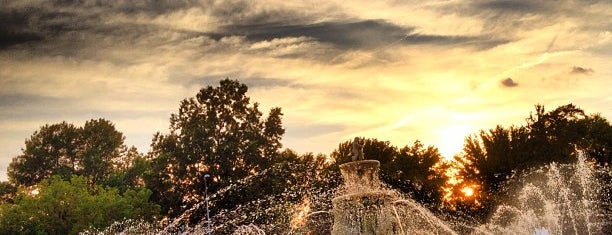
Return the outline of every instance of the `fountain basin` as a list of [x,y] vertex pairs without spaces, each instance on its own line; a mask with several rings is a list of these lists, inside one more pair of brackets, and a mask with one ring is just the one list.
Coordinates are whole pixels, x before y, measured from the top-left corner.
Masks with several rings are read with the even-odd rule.
[[334,223],[332,231],[332,235],[364,235],[381,234],[379,235],[398,234],[400,229],[399,225],[393,215],[393,209],[392,204],[396,199],[395,194],[391,191],[380,191],[366,191],[359,193],[346,194],[335,198],[332,201],[334,208],[333,212],[334,218]]

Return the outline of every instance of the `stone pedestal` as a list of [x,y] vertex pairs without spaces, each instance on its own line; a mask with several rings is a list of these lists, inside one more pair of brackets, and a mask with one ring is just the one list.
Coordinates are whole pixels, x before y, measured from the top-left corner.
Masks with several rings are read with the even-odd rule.
[[351,162],[340,165],[341,172],[345,183],[344,193],[332,200],[333,206],[334,226],[333,224],[332,235],[383,235],[396,234],[400,231],[399,224],[393,212],[393,202],[397,199],[391,190],[381,190],[378,174],[380,163],[375,160],[364,160],[360,161]]

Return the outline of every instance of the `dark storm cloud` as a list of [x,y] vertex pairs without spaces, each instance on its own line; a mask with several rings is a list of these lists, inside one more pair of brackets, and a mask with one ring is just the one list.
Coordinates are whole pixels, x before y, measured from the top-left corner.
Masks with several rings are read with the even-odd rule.
[[24,43],[30,41],[38,41],[43,39],[42,35],[35,31],[29,28],[29,19],[28,15],[20,12],[6,11],[0,10],[0,49],[11,46],[17,44]]
[[351,48],[372,47],[387,44],[401,39],[414,29],[410,28],[405,28],[382,21],[372,20],[343,23],[344,22],[328,22],[313,24],[289,25],[273,25],[269,24],[255,25],[234,25],[225,27],[219,32],[223,35],[242,35],[252,41],[256,41],[271,40],[276,38],[295,37],[306,37],[313,38],[319,42],[330,43],[345,48]]
[[[104,42],[112,41],[114,45],[146,42],[154,44],[174,43],[158,36],[170,32],[178,33],[184,35],[174,40],[187,40],[191,38],[204,36],[217,40],[232,36],[244,36],[250,42],[255,42],[292,37],[306,37],[314,41],[332,45],[340,50],[355,49],[374,49],[390,45],[422,45],[467,46],[484,49],[508,42],[507,40],[489,37],[453,35],[432,35],[415,32],[415,28],[397,25],[383,20],[336,20],[314,23],[320,17],[313,13],[302,13],[296,10],[256,7],[256,4],[248,1],[229,1],[225,2],[203,1],[167,1],[138,2],[126,1],[56,1],[49,4],[7,8],[1,11],[9,12],[2,24],[0,49],[28,41],[54,40],[51,47],[35,48],[37,53],[54,55],[55,54],[73,56],[88,46],[89,52],[107,46]],[[118,15],[142,15],[157,16],[191,8],[202,9],[218,22],[219,28],[208,32],[180,30],[153,24],[130,22],[113,22],[112,19]],[[292,58],[300,55],[287,54],[282,56]],[[318,51],[317,57],[323,55]]]
[[518,86],[518,82],[517,84],[512,78],[506,78],[501,81],[501,84],[505,87],[514,87]]
[[594,70],[590,68],[586,68],[577,66],[573,66],[570,72],[572,74],[582,74],[589,75],[595,72],[594,71]]
[[534,1],[512,0],[502,0],[492,1],[488,0],[486,1],[476,1],[473,3],[476,9],[485,10],[505,11],[510,12],[517,12],[526,13],[541,12],[546,11],[550,9],[554,9],[549,2],[545,1]]
[[209,35],[218,38],[231,35],[236,35],[245,36],[248,40],[255,41],[271,40],[276,38],[293,37],[305,37],[312,38],[320,42],[333,44],[338,47],[346,49],[365,48],[374,48],[399,43],[406,45],[418,45],[422,44],[441,45],[468,45],[486,48],[505,43],[507,40],[499,39],[493,39],[485,37],[462,36],[456,35],[432,35],[415,33],[415,28],[396,25],[382,20],[361,20],[363,21],[345,22],[327,22],[312,24],[286,25],[265,24],[253,25],[237,25],[225,26],[217,33]]
[[136,1],[114,0],[107,0],[103,1],[97,0],[57,0],[51,4],[55,7],[65,8],[70,7],[76,7],[86,9],[93,9],[97,8],[112,9],[113,11],[125,13],[138,13],[157,14],[161,14],[191,7],[198,4],[201,1],[193,0],[154,0]]

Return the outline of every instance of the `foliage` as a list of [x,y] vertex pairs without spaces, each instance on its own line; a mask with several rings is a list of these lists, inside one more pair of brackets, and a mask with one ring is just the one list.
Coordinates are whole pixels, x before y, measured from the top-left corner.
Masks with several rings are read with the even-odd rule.
[[263,119],[257,103],[251,104],[250,99],[246,96],[247,86],[236,81],[226,79],[221,81],[218,87],[209,86],[200,90],[196,97],[183,100],[180,105],[178,113],[170,117],[170,133],[165,135],[158,133],[154,137],[152,145],[152,170],[147,183],[155,191],[154,198],[164,206],[164,213],[175,216],[204,198],[205,174],[209,174],[212,178],[208,189],[212,192],[265,169],[273,164],[278,150],[281,146],[280,139],[285,132],[281,124],[281,108],[273,108],[267,118]]
[[112,170],[112,160],[120,157],[125,149],[123,133],[117,131],[110,121],[103,119],[91,120],[86,122],[82,128],[64,122],[43,126],[25,141],[25,147],[20,155],[14,158],[8,168],[8,176],[10,181],[18,185],[32,186],[53,175],[59,175],[67,179],[73,174],[87,176],[94,182],[99,182],[107,177]]
[[406,146],[399,150],[399,154],[390,162],[382,166],[381,173],[383,180],[393,187],[403,192],[411,195],[411,197],[423,204],[428,204],[434,206],[440,204],[442,196],[441,186],[445,183],[447,179],[444,173],[446,166],[442,162],[442,157],[436,148],[431,146],[425,147],[419,141],[415,141],[412,146]]
[[159,214],[159,206],[148,202],[152,191],[146,189],[128,190],[121,196],[116,188],[105,188],[98,185],[89,185],[86,178],[78,176],[72,176],[68,182],[57,175],[42,181],[38,188],[38,194],[29,195],[22,191],[13,204],[3,204],[0,208],[0,234],[74,234],[89,228],[102,228],[108,226],[114,222],[125,218],[134,219],[155,220]]
[[0,181],[0,204],[7,203],[13,203],[13,200],[16,195],[17,191],[17,187],[12,184],[11,183],[6,181],[2,181],[1,183]]
[[[535,105],[535,114],[529,115],[526,126],[504,128],[500,126],[466,138],[463,154],[455,158],[455,164],[459,171],[457,180],[463,183],[455,185],[453,190],[456,194],[465,185],[479,185],[482,190],[478,204],[482,207],[490,207],[501,193],[509,179],[521,174],[532,168],[543,166],[552,162],[563,163],[576,162],[578,153],[583,153],[593,161],[602,165],[608,165],[612,157],[612,126],[605,119],[598,115],[586,115],[584,111],[572,104],[568,104],[547,112],[542,105]],[[470,209],[470,204],[462,206]]]
[[78,128],[71,124],[64,122],[56,124],[43,126],[25,141],[25,149],[22,150],[23,153],[13,159],[8,168],[8,173],[9,180],[17,184],[29,186],[37,184],[43,180],[55,174],[67,177],[73,172],[77,170],[77,154],[79,142],[79,132]]
[[150,174],[151,168],[151,161],[142,154],[138,152],[136,148],[132,146],[125,155],[113,162],[114,166],[112,172],[110,172],[107,178],[103,183],[103,185],[118,188],[121,193],[129,189],[135,189],[141,187],[145,187],[145,176]]
[[[338,170],[334,170],[334,166],[324,161],[328,158],[324,155],[314,155],[310,153],[299,156],[291,150],[287,150],[281,153],[281,160],[267,169],[255,175],[248,177],[233,185],[220,190],[215,194],[211,196],[211,216],[217,227],[215,231],[224,234],[228,234],[235,230],[241,225],[255,224],[269,234],[287,234],[293,229],[290,222],[299,206],[304,201],[308,201],[310,211],[328,211],[332,209],[331,200],[337,187],[342,183]],[[200,207],[198,211],[191,212],[191,217],[196,220],[202,217],[205,208]],[[245,213],[251,215],[245,217]]]

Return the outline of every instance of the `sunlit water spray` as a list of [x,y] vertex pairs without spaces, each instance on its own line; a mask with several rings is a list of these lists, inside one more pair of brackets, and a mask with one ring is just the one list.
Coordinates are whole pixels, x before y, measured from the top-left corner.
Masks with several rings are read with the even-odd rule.
[[[345,185],[335,192],[334,211],[316,211],[312,212],[304,207],[304,201],[294,206],[297,211],[302,210],[303,214],[296,213],[305,224],[300,224],[301,228],[292,228],[287,234],[347,234],[351,235],[372,234],[532,234],[540,235],[559,234],[605,234],[610,231],[612,220],[610,196],[612,174],[609,170],[594,167],[581,156],[576,164],[553,164],[534,170],[520,177],[516,183],[522,185],[516,190],[510,190],[514,196],[499,205],[487,222],[476,226],[464,224],[458,221],[440,219],[422,205],[409,198],[402,197],[398,192],[382,187],[378,177],[378,165],[371,167],[354,166],[343,174]],[[119,222],[102,232],[85,232],[87,234],[206,234],[206,219],[194,226],[178,226],[187,215],[181,215],[167,227],[159,228],[143,222],[131,221]],[[269,226],[248,223],[237,226],[230,234],[251,234],[262,235]],[[238,224],[245,218],[261,212],[244,211],[238,207],[237,211],[226,212],[223,222]],[[228,234],[221,223],[213,227],[212,234]],[[282,201],[270,198],[265,200],[274,203],[282,203]],[[193,208],[203,206],[197,203]],[[285,223],[290,224],[289,218]],[[247,204],[243,208],[249,208]]]

